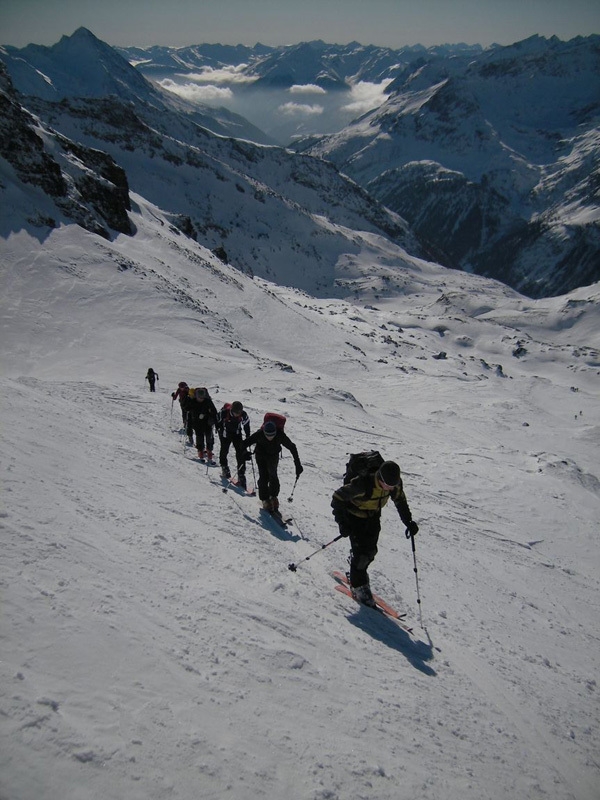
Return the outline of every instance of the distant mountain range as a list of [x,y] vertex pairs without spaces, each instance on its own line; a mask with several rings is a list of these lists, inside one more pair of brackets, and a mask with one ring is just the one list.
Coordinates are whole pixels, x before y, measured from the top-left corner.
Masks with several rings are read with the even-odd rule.
[[[1,79],[0,153],[27,189],[4,190],[39,228],[71,219],[105,236],[128,231],[127,208],[138,193],[167,212],[176,228],[219,252],[244,271],[320,294],[357,291],[362,279],[352,268],[352,254],[370,248],[382,293],[402,291],[402,281],[394,280],[394,265],[422,258],[496,278],[532,296],[559,294],[600,279],[599,164],[600,36],[566,42],[536,37],[509,47],[382,48],[314,42],[281,48],[204,45],[188,48],[114,49],[83,28],[51,47],[1,48],[0,59],[7,67]],[[371,110],[328,135],[311,135],[295,142],[294,151],[268,145],[277,126],[265,115],[267,133],[230,110],[188,100],[158,83],[170,75],[192,76],[202,71],[239,82],[241,94],[255,107],[259,96],[269,97],[275,114],[282,118],[281,95],[296,88],[298,97],[336,97],[340,109],[360,84],[381,88]]]
[[[92,232],[110,239],[114,231],[135,235],[126,213],[138,195],[156,205],[182,235],[192,237],[244,272],[320,295],[346,295],[359,288],[365,272],[353,269],[353,257],[368,249],[374,263],[370,279],[379,280],[384,294],[397,290],[398,267],[426,254],[407,224],[330,164],[277,147],[269,147],[234,137],[238,122],[224,121],[218,112],[198,118],[193,108],[149,83],[115,51],[82,28],[52,48],[27,48],[2,54],[7,69],[0,77],[0,155],[6,165],[3,169],[1,235],[28,226],[41,237],[60,224],[73,220]],[[224,124],[230,125],[228,136],[221,134]]]
[[441,263],[499,279],[531,296],[555,295],[600,279],[600,36],[564,41],[534,37],[515,45],[462,56],[422,59],[411,65],[387,87],[387,101],[336,133],[297,142],[296,149],[331,161],[405,219],[432,248]]
[[418,59],[445,58],[481,54],[480,45],[447,45],[429,48],[418,45],[396,49],[351,43],[346,45],[329,44],[318,40],[280,47],[269,47],[259,44],[251,47],[204,44],[180,48],[155,46],[147,48],[118,48],[119,52],[148,78],[184,96],[204,98],[208,104],[217,107],[222,104],[251,120],[280,144],[286,144],[299,136],[337,131],[358,115],[377,106],[385,99],[384,88]]

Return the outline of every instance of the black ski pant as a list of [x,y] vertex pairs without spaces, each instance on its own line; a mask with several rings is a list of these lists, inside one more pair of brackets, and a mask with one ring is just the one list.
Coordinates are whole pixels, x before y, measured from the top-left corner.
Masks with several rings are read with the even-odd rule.
[[240,436],[235,436],[231,438],[220,438],[220,447],[219,462],[222,469],[228,469],[228,453],[232,443],[236,453],[237,467],[237,472],[238,478],[244,478],[246,469],[245,463],[246,451],[243,445],[243,438]]
[[212,425],[207,424],[205,420],[198,420],[193,423],[193,429],[196,436],[196,447],[199,451],[205,449],[212,452],[214,447],[214,435]]
[[256,463],[259,475],[258,480],[258,495],[260,500],[266,500],[278,497],[280,490],[280,484],[277,472],[279,459],[278,455],[266,458],[262,458],[256,455]]
[[155,380],[153,380],[149,379],[149,383],[150,389],[151,392],[155,392]]
[[379,514],[366,518],[360,518],[348,513],[348,519],[343,526],[344,533],[348,534],[351,546],[350,563],[350,584],[354,587],[362,586],[369,583],[368,568],[374,559],[378,551],[378,540],[381,526]]

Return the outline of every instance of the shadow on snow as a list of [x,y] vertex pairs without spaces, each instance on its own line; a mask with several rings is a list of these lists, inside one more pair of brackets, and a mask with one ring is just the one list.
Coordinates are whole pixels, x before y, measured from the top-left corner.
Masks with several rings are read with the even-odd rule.
[[362,606],[355,612],[348,615],[348,620],[358,628],[390,648],[402,654],[412,666],[429,676],[437,676],[436,671],[426,663],[434,658],[432,641],[413,640],[410,635],[391,619],[384,614]]
[[274,536],[282,541],[291,542],[295,542],[300,541],[302,537],[295,533],[291,533],[288,529],[282,528],[271,516],[266,510],[262,509],[260,511],[260,516],[262,527],[269,531]]

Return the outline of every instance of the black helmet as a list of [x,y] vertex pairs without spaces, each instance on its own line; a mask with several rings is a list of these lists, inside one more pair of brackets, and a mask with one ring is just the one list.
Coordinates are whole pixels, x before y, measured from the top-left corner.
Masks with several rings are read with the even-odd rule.
[[399,465],[392,461],[385,461],[381,466],[377,474],[379,481],[389,487],[396,487],[400,482],[400,474],[401,476]]
[[275,423],[272,421],[267,421],[263,427],[263,431],[266,437],[270,439],[276,435],[277,429]]
[[242,414],[243,410],[243,406],[241,402],[239,401],[234,401],[231,406],[231,413],[234,415],[238,416]]

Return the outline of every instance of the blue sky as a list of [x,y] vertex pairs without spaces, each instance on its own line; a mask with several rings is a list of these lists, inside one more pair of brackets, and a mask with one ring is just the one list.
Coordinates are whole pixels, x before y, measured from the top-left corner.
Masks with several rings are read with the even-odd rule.
[[359,42],[394,47],[419,43],[428,46],[445,43],[509,44],[535,34],[569,39],[574,36],[600,33],[600,0],[0,0],[0,42],[21,47],[31,42],[50,46],[82,25],[111,45],[148,45],[157,44],[179,46],[209,42],[252,45],[258,42],[275,45],[318,39],[333,43]]

